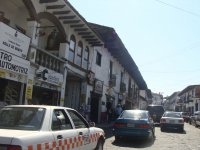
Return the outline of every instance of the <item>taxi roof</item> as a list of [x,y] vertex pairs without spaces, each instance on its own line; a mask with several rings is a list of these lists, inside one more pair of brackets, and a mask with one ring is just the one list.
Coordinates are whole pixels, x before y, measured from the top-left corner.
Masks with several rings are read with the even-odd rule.
[[59,106],[45,105],[8,105],[4,107],[26,107],[39,108],[52,109],[70,109],[74,110],[74,109],[67,107]]

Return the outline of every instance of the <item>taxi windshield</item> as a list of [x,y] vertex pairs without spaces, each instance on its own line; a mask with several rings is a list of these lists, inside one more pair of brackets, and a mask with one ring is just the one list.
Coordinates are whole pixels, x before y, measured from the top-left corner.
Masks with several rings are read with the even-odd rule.
[[39,108],[21,107],[5,107],[1,109],[0,110],[0,129],[5,129],[22,130],[39,130],[41,127],[43,120],[43,118],[45,113],[45,109],[43,108]]

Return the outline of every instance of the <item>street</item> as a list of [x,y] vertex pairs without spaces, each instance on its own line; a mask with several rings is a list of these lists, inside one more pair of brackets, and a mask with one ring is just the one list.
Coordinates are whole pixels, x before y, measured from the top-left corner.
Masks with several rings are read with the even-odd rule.
[[171,131],[161,132],[159,126],[156,127],[155,132],[156,136],[155,140],[136,140],[124,139],[120,141],[115,142],[115,140],[113,136],[112,135],[111,129],[108,129],[104,132],[106,132],[106,139],[104,147],[104,150],[131,150],[135,149],[146,150],[200,150],[200,142],[199,144],[200,138],[200,129],[188,124],[189,123],[185,123],[185,131],[182,133],[174,131],[175,130]]

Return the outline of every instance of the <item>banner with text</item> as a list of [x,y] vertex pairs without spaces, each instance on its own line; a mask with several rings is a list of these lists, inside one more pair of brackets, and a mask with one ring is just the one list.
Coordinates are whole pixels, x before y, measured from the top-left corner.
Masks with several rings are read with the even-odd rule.
[[30,43],[30,38],[27,36],[21,33],[7,25],[1,22],[0,23],[0,48],[11,53],[23,58],[26,58],[27,56],[28,51]]
[[21,58],[6,52],[0,49],[0,68],[10,71],[20,74],[24,75],[28,75],[29,68],[30,64],[30,62]]
[[46,82],[52,84],[59,86],[61,86],[63,82],[63,75],[52,70],[45,68],[41,66],[40,66],[38,70],[36,72],[36,77],[38,80]]

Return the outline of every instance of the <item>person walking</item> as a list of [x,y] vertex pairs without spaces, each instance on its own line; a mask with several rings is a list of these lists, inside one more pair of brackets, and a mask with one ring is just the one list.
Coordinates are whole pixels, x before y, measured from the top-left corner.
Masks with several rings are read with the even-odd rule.
[[123,110],[120,104],[118,104],[116,108],[116,117],[118,118],[122,111]]

